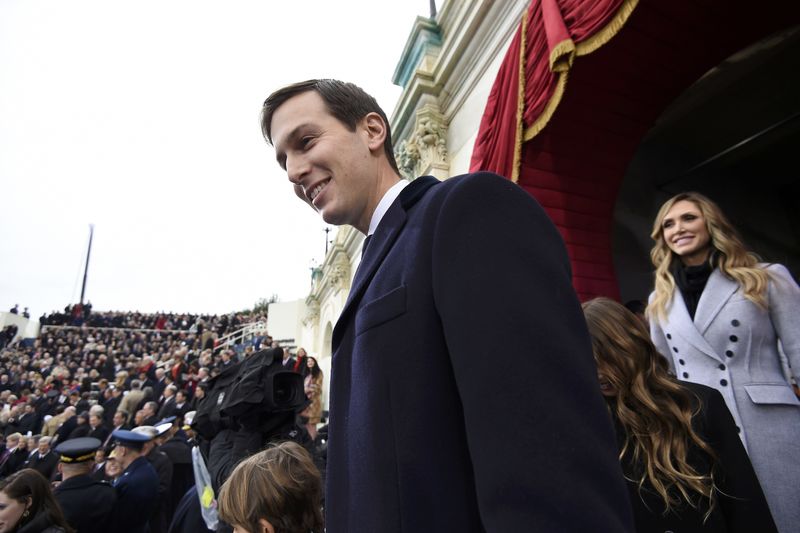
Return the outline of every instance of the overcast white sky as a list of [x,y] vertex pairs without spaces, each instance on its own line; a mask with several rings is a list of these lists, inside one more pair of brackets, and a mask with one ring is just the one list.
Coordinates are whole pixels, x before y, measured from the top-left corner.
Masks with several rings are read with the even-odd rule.
[[34,318],[78,300],[90,222],[96,225],[86,295],[96,309],[222,313],[251,307],[257,299],[276,293],[284,301],[308,295],[311,260],[323,261],[325,243],[324,222],[297,198],[261,136],[258,119],[261,103],[270,92],[288,83],[314,77],[332,77],[355,82],[373,95],[390,115],[401,90],[390,82],[416,15],[428,16],[429,0],[248,1],[160,0],[121,1],[111,0],[0,0],[0,311],[17,304],[29,307]]

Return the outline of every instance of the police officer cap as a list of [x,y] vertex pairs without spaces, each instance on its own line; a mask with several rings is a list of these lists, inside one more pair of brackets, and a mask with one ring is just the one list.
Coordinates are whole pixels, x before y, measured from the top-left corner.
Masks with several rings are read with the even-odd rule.
[[169,416],[157,422],[157,423],[153,425],[158,428],[160,426],[167,423],[172,424],[173,424],[176,419],[176,416]]
[[132,429],[132,433],[133,432],[140,435],[146,436],[148,441],[152,439],[158,435],[158,430],[154,426],[146,425],[141,425],[143,426],[138,426]]
[[61,463],[69,464],[82,463],[94,459],[96,451],[102,446],[102,442],[98,439],[89,437],[81,437],[68,440],[58,445],[55,450],[60,456]]
[[196,415],[196,411],[190,411],[185,414],[184,419],[184,423],[182,429],[187,430],[187,429],[191,429],[191,425]]
[[144,444],[152,439],[152,437],[148,435],[133,431],[120,429],[112,432],[112,436],[119,445],[135,449],[141,449]]
[[167,433],[172,428],[173,424],[174,423],[168,422],[166,423],[161,423],[156,425],[155,427],[157,431],[157,435],[155,436],[159,437]]

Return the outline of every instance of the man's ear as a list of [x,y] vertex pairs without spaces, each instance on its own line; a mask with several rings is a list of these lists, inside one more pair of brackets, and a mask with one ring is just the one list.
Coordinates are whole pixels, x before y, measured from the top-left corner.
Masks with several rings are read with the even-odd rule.
[[381,116],[375,112],[370,112],[361,120],[368,137],[368,143],[370,150],[383,150],[383,146],[387,133],[387,126]]
[[260,517],[259,522],[260,527],[261,525],[261,531],[258,533],[275,533],[274,529],[270,523],[265,519]]
[[59,461],[57,464],[57,469],[60,474],[63,474],[63,467],[61,462]]

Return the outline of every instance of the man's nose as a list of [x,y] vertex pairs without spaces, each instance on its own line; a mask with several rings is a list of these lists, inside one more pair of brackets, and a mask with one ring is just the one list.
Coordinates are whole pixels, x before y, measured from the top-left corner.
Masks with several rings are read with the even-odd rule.
[[300,185],[304,176],[309,172],[309,165],[305,158],[295,156],[293,157],[287,157],[286,164],[286,168],[289,181],[296,185]]

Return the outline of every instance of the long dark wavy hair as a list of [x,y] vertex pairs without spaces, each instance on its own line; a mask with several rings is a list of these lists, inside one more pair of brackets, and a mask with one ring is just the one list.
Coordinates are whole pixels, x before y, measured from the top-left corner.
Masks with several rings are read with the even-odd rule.
[[74,533],[74,529],[69,526],[60,507],[52,494],[48,480],[40,472],[27,468],[14,473],[0,481],[0,491],[4,492],[8,498],[15,500],[23,504],[30,500],[31,504],[28,510],[28,514],[21,517],[16,529],[19,529],[39,515],[43,513],[48,516],[50,524],[61,527],[68,533]]
[[696,509],[702,500],[708,501],[707,519],[714,506],[714,485],[711,472],[700,472],[688,462],[689,450],[694,447],[699,448],[713,465],[715,458],[713,450],[699,436],[692,427],[692,418],[699,412],[700,400],[669,374],[667,360],[658,353],[643,322],[622,305],[608,298],[596,298],[582,305],[591,337],[593,353],[598,365],[598,372],[608,381],[616,395],[607,403],[624,429],[624,443],[620,451],[620,460],[630,452],[634,464],[643,466],[640,478],[634,480],[641,491],[647,481],[665,503],[665,513],[685,502]]
[[309,356],[307,356],[306,361],[309,360],[313,360],[314,362],[314,366],[309,369],[309,371],[313,378],[316,379],[322,374],[322,370],[319,368],[319,364],[315,357]]

